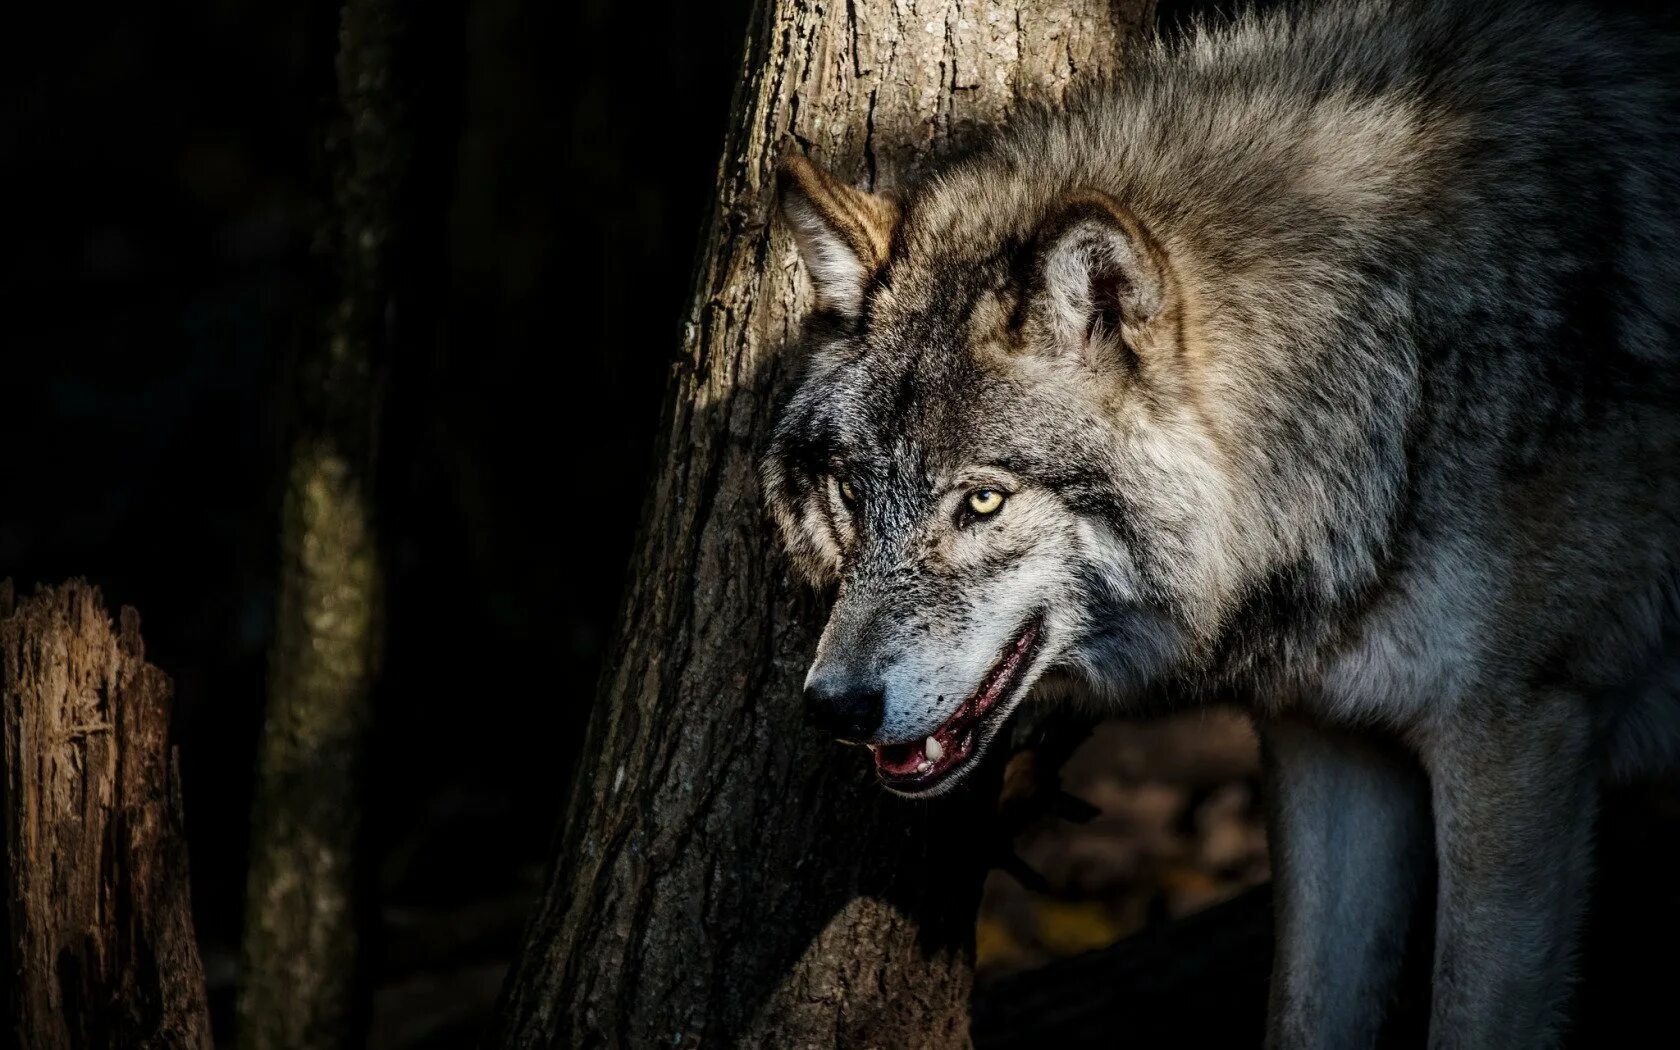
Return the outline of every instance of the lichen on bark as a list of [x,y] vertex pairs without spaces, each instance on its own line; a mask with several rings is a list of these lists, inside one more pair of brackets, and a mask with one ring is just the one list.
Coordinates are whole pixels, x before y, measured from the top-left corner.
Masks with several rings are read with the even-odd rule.
[[239,1004],[241,1044],[257,1048],[350,1045],[356,1025],[355,981],[358,949],[357,849],[360,832],[359,770],[379,649],[380,576],[367,496],[357,470],[324,440],[299,442],[284,496],[281,575],[266,717],[259,749],[244,948],[246,970]]
[[362,767],[383,640],[382,560],[373,499],[382,383],[405,302],[399,288],[400,253],[408,239],[403,224],[414,150],[411,104],[415,71],[408,67],[412,8],[395,0],[348,0],[342,5],[336,40],[321,40],[322,48],[336,47],[330,110],[323,117],[325,195],[316,246],[320,321],[306,334],[297,357],[291,407],[293,433],[282,496],[277,593],[267,701],[258,758],[238,1018],[240,1043],[251,1050],[358,1046],[366,1014],[361,975]]

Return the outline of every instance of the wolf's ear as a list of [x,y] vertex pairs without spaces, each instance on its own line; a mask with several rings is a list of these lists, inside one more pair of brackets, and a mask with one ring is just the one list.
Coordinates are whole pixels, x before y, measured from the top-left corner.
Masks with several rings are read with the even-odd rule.
[[1169,271],[1164,253],[1135,215],[1104,194],[1090,192],[1073,195],[1040,232],[1040,274],[1048,317],[1059,349],[1080,354],[1094,365],[1116,349],[1135,355],[1150,326],[1166,306],[1170,288]]
[[861,313],[865,292],[872,277],[888,260],[891,242],[900,214],[897,204],[889,197],[858,190],[838,180],[796,154],[784,161],[779,173],[779,194],[782,210],[792,230],[815,287],[819,307],[853,319]]

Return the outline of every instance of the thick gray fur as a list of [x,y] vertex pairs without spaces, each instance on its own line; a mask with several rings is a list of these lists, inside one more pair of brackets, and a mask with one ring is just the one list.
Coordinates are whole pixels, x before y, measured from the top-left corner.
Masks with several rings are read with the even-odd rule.
[[[1435,893],[1432,1047],[1546,1047],[1559,1039],[1588,879],[1597,783],[1672,766],[1680,744],[1680,159],[1673,35],[1560,3],[1323,2],[1198,29],[1128,57],[1124,76],[1057,109],[1024,116],[978,148],[897,189],[897,206],[790,178],[786,209],[825,304],[809,325],[806,373],[782,413],[761,472],[766,500],[802,573],[838,594],[815,666],[881,684],[886,708],[876,744],[918,740],[950,717],[1033,616],[1045,625],[1031,669],[982,728],[981,750],[1017,704],[1067,696],[1116,713],[1158,696],[1248,702],[1266,745],[1281,940],[1272,996],[1271,1047],[1370,1046],[1388,1003],[1413,902]],[[1007,493],[1002,511],[977,519],[963,501],[980,487]]]

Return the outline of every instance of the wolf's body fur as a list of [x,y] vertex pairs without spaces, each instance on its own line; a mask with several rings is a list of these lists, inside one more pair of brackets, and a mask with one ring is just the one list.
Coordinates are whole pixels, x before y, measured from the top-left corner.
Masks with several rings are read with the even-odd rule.
[[[901,207],[797,167],[786,199],[820,293],[809,370],[784,413],[764,463],[766,497],[805,573],[842,586],[812,674],[870,683],[884,699],[876,743],[928,736],[963,701],[1029,616],[1042,615],[1045,641],[1020,692],[1074,694],[1118,711],[1145,692],[1250,697],[1265,743],[1281,930],[1270,1031],[1272,1046],[1367,1046],[1380,1025],[1413,904],[1437,863],[1433,1045],[1536,1047],[1556,1038],[1586,884],[1598,777],[1668,768],[1680,751],[1680,180],[1673,37],[1552,3],[1328,2],[1198,31],[1130,58],[1125,76],[1058,111],[1033,114],[904,190]],[[979,485],[1010,493],[995,522],[963,519],[961,494]],[[858,500],[842,505],[827,476],[843,477]]]

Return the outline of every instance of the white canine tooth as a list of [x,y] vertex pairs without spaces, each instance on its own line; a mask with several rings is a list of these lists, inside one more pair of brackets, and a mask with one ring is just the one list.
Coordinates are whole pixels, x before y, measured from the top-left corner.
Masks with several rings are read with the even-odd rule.
[[935,737],[929,736],[926,740],[924,746],[924,754],[929,761],[936,763],[943,757],[943,749]]

